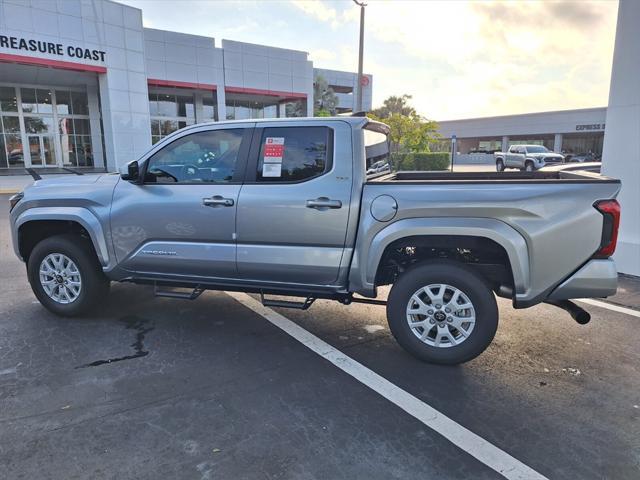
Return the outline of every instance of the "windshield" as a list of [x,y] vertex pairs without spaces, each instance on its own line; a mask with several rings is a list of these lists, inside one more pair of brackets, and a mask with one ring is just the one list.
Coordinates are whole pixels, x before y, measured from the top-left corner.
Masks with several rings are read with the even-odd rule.
[[546,153],[550,151],[545,147],[543,146],[527,146],[526,149],[528,153]]

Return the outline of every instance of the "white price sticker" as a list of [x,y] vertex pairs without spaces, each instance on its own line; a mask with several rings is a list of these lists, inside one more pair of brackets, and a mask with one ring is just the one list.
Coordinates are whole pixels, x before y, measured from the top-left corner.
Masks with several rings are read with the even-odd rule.
[[281,177],[281,167],[282,167],[281,163],[263,163],[262,177]]

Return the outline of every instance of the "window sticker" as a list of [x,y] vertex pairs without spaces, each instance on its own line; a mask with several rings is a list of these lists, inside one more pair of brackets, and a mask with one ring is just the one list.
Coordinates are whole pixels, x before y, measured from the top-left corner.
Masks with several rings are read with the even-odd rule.
[[281,171],[282,163],[263,163],[262,177],[281,177],[282,173]]
[[282,159],[284,154],[284,145],[285,141],[284,137],[267,137],[265,141],[264,155],[263,162],[266,163],[282,163]]

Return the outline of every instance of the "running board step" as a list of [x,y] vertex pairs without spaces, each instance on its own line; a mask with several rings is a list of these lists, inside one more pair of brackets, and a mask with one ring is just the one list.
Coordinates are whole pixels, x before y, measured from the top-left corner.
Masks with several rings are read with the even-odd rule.
[[204,291],[205,289],[199,286],[190,291],[166,290],[161,290],[156,283],[154,286],[154,295],[157,297],[174,298],[181,299],[194,300],[200,296]]
[[309,309],[312,305],[315,302],[316,298],[312,296],[307,297],[304,302],[300,302],[280,300],[275,300],[265,299],[263,292],[260,292],[260,297],[262,305],[268,307],[275,307],[305,310]]

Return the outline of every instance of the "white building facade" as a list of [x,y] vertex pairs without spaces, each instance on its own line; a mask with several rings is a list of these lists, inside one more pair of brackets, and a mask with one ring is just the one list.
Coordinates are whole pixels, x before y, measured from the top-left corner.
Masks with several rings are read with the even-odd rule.
[[[306,52],[224,40],[218,46],[214,38],[143,28],[141,10],[108,0],[0,0],[0,173],[24,172],[24,168],[67,167],[111,171],[144,153],[156,141],[178,129],[194,123],[232,119],[305,116],[313,114],[314,67]],[[363,88],[366,110],[370,109],[372,80],[369,75]],[[358,76],[352,73],[322,70],[329,75]],[[350,111],[345,99],[340,111]]]
[[[598,158],[602,155],[605,132],[607,111],[606,107],[546,112],[467,119],[438,122],[440,135],[446,140],[455,135],[457,139],[457,151],[462,155],[468,155],[475,152],[489,152],[505,149],[514,144],[539,144],[559,153],[578,154],[591,153]],[[457,159],[472,162],[475,157],[482,162],[483,157],[466,156]]]

